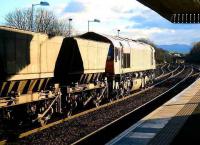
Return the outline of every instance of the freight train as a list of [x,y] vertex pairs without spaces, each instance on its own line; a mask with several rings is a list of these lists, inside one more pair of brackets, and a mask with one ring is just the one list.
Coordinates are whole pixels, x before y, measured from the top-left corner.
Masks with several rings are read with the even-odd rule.
[[79,36],[71,37],[55,36],[16,29],[10,27],[0,26],[0,119],[6,121],[14,121],[19,124],[30,122],[38,122],[44,125],[50,119],[52,115],[58,113],[71,115],[74,109],[92,104],[98,106],[104,100],[111,100],[120,98],[129,94],[133,91],[144,87],[153,82],[155,75],[154,71],[156,67],[155,60],[155,49],[150,45],[131,39],[89,32]]

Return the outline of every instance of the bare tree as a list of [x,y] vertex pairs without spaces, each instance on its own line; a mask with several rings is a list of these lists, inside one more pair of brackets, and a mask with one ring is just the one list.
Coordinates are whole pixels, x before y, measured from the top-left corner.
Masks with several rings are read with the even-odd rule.
[[5,18],[6,22],[7,25],[15,27],[20,29],[29,30],[31,29],[31,13],[30,9],[26,9],[28,10],[16,10],[7,14]]
[[[68,36],[69,34],[69,27],[68,20],[59,20],[52,11],[48,11],[43,9],[37,9],[39,10],[35,11],[33,22],[34,26],[34,31],[37,32],[41,32],[53,35],[59,35]],[[6,25],[15,27],[20,29],[27,30],[31,30],[32,24],[32,18],[31,9],[23,9],[21,10],[16,10],[7,14],[5,18],[6,22]]]
[[141,39],[138,39],[138,41],[148,44],[155,48],[157,48],[155,44],[153,44],[155,43],[151,41],[151,40],[143,38],[139,38]]

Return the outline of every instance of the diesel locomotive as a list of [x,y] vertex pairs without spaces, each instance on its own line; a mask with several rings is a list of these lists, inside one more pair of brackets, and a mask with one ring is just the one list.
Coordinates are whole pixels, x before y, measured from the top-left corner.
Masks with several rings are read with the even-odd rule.
[[0,25],[0,120],[9,121],[14,121],[18,124],[22,124],[28,122],[38,122],[44,125],[50,119],[53,114],[60,113],[71,115],[74,109],[92,104],[98,107],[103,100],[111,100],[120,98],[129,94],[133,91],[144,87],[154,81],[154,71],[156,67],[155,60],[155,49],[150,45],[131,39],[89,32],[79,36],[72,37],[54,36],[50,36],[46,34],[30,32]]

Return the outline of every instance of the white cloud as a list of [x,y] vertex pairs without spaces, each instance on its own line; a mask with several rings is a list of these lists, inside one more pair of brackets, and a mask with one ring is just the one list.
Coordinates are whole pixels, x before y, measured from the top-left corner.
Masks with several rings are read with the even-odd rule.
[[194,28],[192,30],[192,28],[190,29],[181,29],[173,30],[169,29],[168,31],[164,31],[160,34],[153,34],[150,38],[158,44],[192,44],[193,42],[200,41],[200,34],[198,30]]
[[[148,8],[144,6],[135,0],[77,0],[73,0],[77,3],[79,3],[84,6],[84,11],[76,12],[64,12],[64,9],[68,6],[70,2],[60,3],[62,4],[57,5],[53,8],[59,16],[61,18],[73,18],[72,23],[76,30],[82,33],[87,31],[88,20],[93,20],[94,18],[99,19],[102,23],[90,23],[90,30],[92,31],[114,35],[116,35],[119,28],[121,30],[120,35],[137,39],[138,38],[148,38],[158,44],[167,44],[178,43],[189,44],[200,39],[200,33],[194,28],[186,29],[162,28],[157,25],[146,28],[145,26],[145,22],[154,21],[159,23],[163,18]],[[140,17],[146,20],[142,22],[134,20],[134,17]],[[144,26],[141,28],[137,28],[138,25]],[[170,21],[169,24],[170,26]]]
[[136,25],[137,24],[133,21],[128,20],[135,15],[141,15],[141,10],[143,10],[148,9],[136,1],[132,0],[122,0],[124,1],[118,0],[100,0],[102,1],[94,0],[83,0],[85,1],[80,0],[76,0],[76,2],[78,2],[82,4],[85,8],[86,9],[82,12],[68,13],[64,13],[64,9],[69,4],[62,5],[55,7],[56,12],[63,18],[69,18],[69,17],[73,18],[73,22],[76,27],[80,29],[80,31],[87,31],[87,21],[96,18],[101,20],[101,24],[91,24],[92,26],[92,30],[96,31],[103,30],[103,32],[109,32],[113,30],[114,29],[124,29],[128,26]]

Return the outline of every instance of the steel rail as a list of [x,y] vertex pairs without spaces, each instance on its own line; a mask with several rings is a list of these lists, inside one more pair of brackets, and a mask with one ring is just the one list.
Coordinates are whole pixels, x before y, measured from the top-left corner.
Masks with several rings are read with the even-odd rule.
[[155,78],[155,80],[157,80],[166,76],[176,71],[176,69],[177,71],[180,66],[179,64],[178,67],[171,71],[171,72],[164,74],[161,75]]

